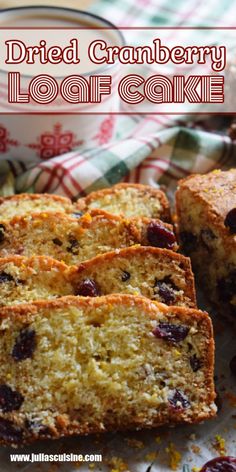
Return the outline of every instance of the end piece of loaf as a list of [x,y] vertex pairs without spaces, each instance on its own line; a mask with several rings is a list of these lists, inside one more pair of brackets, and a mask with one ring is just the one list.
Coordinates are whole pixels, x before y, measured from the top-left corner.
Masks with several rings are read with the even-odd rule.
[[213,302],[217,304],[222,315],[227,315],[231,320],[235,320],[236,314],[236,168],[228,171],[217,170],[204,175],[194,175],[180,181],[176,197],[178,228],[181,244],[185,253],[191,257],[194,271],[195,271],[199,282]]
[[147,218],[127,219],[104,212],[95,210],[88,214],[83,215],[80,219],[74,218],[62,213],[41,213],[23,217],[16,217],[0,226],[0,257],[5,257],[12,254],[30,257],[34,255],[46,255],[71,265],[76,264],[102,253],[108,252],[114,249],[130,246],[137,244],[165,247],[169,249],[177,249],[176,241],[172,226],[157,220],[152,220]]
[[172,305],[196,307],[194,281],[189,258],[183,256],[168,250],[141,246],[122,249],[98,256],[77,266],[70,267],[49,257],[43,256],[34,256],[30,258],[15,256],[0,259],[0,306],[13,305],[37,300],[57,298],[68,295],[95,296],[117,293],[127,293],[146,296],[151,299]]
[[47,212],[51,211],[54,212],[64,212],[70,214],[77,211],[70,199],[58,195],[48,194],[30,194],[24,193],[22,194],[14,195],[6,197],[0,197],[0,220],[1,222],[9,220],[16,216],[26,215],[30,215],[34,213]]
[[127,295],[111,295],[97,298],[67,297],[48,302],[36,302],[30,305],[2,309],[0,315],[0,356],[1,374],[0,397],[0,441],[4,444],[18,445],[42,438],[55,438],[77,434],[84,434],[114,430],[155,427],[163,424],[196,423],[214,416],[216,411],[214,403],[213,365],[214,345],[211,321],[206,313],[188,308],[170,307],[150,301],[144,298]]
[[93,192],[86,197],[78,200],[76,205],[79,211],[89,211],[92,209],[102,209],[114,214],[120,214],[126,217],[144,217],[161,219],[161,220],[169,222],[170,220],[170,212],[169,203],[164,192],[147,185],[122,183],[99,191]]

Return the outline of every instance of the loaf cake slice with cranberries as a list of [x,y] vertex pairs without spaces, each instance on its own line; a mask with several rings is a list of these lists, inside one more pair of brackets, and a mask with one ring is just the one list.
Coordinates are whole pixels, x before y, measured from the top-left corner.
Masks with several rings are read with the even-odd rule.
[[57,212],[64,212],[70,214],[77,211],[70,199],[58,195],[46,194],[30,194],[25,193],[21,194],[5,197],[0,197],[0,221],[2,222],[11,219],[16,216],[24,215],[30,215],[34,213],[45,212],[50,212],[48,211]]
[[0,397],[0,441],[4,444],[18,445],[42,438],[55,438],[77,434],[84,434],[126,429],[149,428],[164,424],[195,423],[215,416],[213,372],[214,345],[211,321],[206,313],[189,308],[172,307],[152,302],[146,298],[129,295],[111,295],[97,298],[70,297],[1,309],[0,317],[0,356],[1,374]]
[[229,316],[231,320],[236,320],[236,168],[228,171],[217,170],[204,175],[194,175],[180,181],[176,197],[178,223],[181,245],[185,253],[191,257],[194,270],[199,282],[213,302],[217,304],[220,314]]
[[151,299],[171,305],[196,307],[193,275],[191,270],[190,259],[169,250],[139,246],[114,251],[94,258],[77,266],[70,267],[49,257],[43,256],[34,256],[30,258],[18,256],[12,256],[0,259],[0,306],[19,304],[37,300],[57,298],[68,295],[97,296],[113,293],[126,293],[143,295]]
[[172,226],[163,222],[146,218],[128,219],[101,211],[93,210],[90,214],[86,214],[80,218],[74,218],[62,213],[40,213],[24,217],[16,217],[5,223],[0,224],[0,257],[5,257],[12,254],[30,257],[34,255],[43,255],[50,256],[69,265],[77,264],[101,253],[109,252],[114,249],[130,246],[137,244],[165,247],[169,249],[177,249],[176,241]]
[[122,183],[99,191],[93,192],[86,197],[78,200],[76,205],[79,211],[89,211],[95,208],[102,209],[114,214],[121,214],[127,217],[140,217],[156,218],[165,221],[170,221],[170,212],[169,203],[164,192],[147,185]]
[[77,267],[72,267],[70,271],[70,280],[74,287],[74,294],[85,296],[89,296],[106,295],[112,293],[129,293],[135,295],[142,295],[154,300],[170,305],[196,307],[194,280],[191,268],[190,259],[169,250],[150,247],[140,247],[134,247],[126,248],[101,255],[82,263]]
[[37,300],[50,299],[57,298],[61,296],[74,295],[73,287],[69,279],[69,274],[70,270],[69,266],[50,257],[42,256],[34,256],[30,258],[19,256],[11,256],[4,258],[0,258],[0,306],[13,305],[30,302]]

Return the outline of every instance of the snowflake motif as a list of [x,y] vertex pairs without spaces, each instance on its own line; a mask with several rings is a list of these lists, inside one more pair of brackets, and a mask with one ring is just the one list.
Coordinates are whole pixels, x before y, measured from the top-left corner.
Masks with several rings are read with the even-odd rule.
[[40,158],[46,160],[63,154],[71,151],[75,147],[83,144],[84,140],[79,140],[75,141],[75,135],[70,131],[62,131],[62,125],[59,123],[54,126],[53,132],[45,132],[38,137],[38,143],[34,144],[28,144],[28,147],[32,149],[38,150],[38,154]]
[[111,138],[113,134],[115,119],[114,115],[109,115],[108,117],[103,120],[100,126],[99,131],[94,137],[93,139],[97,140],[98,144],[100,145],[105,144],[110,141]]
[[19,146],[19,142],[17,140],[11,139],[10,138],[10,134],[8,131],[4,126],[0,124],[0,153],[4,153],[8,152],[9,148],[9,147],[14,146],[16,147]]

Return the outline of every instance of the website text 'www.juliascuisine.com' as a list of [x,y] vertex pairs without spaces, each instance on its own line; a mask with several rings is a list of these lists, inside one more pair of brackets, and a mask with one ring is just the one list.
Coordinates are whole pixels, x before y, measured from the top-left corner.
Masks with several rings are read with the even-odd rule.
[[57,454],[35,453],[31,453],[29,454],[10,454],[10,461],[17,463],[29,463],[41,462],[39,463],[48,462],[74,462],[72,463],[81,462],[89,463],[94,462],[102,462],[102,454],[87,454],[83,455],[81,454],[67,453]]

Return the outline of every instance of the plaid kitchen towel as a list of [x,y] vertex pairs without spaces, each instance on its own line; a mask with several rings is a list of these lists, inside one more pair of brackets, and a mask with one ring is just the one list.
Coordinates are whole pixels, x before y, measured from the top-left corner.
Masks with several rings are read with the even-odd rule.
[[[62,155],[56,156],[32,166],[25,163],[24,159],[7,161],[1,155],[0,174],[6,176],[0,192],[5,195],[16,192],[49,192],[76,198],[93,190],[111,185],[121,180],[146,183],[153,185],[163,184],[171,191],[177,180],[193,172],[206,172],[216,167],[226,168],[234,166],[236,146],[224,133],[228,121],[214,119],[189,122],[185,116],[149,115],[118,116],[118,128],[116,139],[111,143],[106,142],[112,117],[105,117],[101,132],[93,148],[80,147]],[[233,26],[236,6],[236,0],[210,1],[199,0],[187,2],[183,0],[115,0],[100,0],[90,8],[91,12],[96,13],[114,22],[119,26]],[[198,34],[196,29],[191,35],[191,42],[194,43],[193,34]],[[219,31],[217,38],[220,42],[220,34],[226,34]]]

